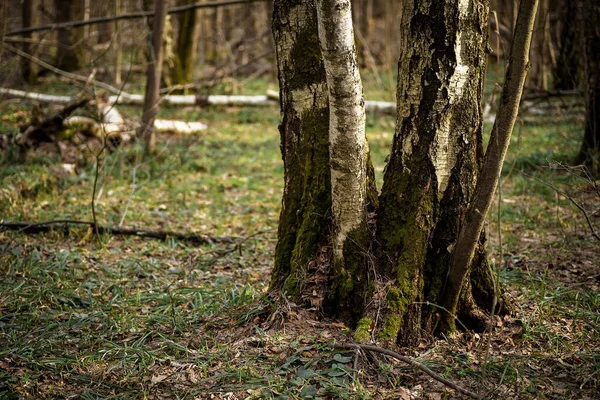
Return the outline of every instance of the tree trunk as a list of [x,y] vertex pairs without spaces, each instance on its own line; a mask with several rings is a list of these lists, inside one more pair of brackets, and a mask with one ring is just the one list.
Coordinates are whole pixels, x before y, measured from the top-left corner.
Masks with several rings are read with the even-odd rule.
[[578,84],[581,67],[580,63],[582,46],[578,45],[583,38],[578,37],[578,27],[581,23],[580,14],[575,0],[563,0],[564,11],[561,15],[559,53],[556,67],[553,72],[554,78],[554,88],[558,90],[569,90],[576,89]]
[[[22,27],[25,28],[34,26],[38,23],[37,0],[24,0],[22,7]],[[22,58],[22,75],[26,82],[31,85],[35,84],[38,74],[39,69],[37,64],[28,59]],[[28,54],[35,56],[36,46],[32,43],[27,42],[23,44],[23,51]],[[37,34],[29,32],[23,35],[24,39],[33,41],[37,38]]]
[[[199,10],[191,10],[178,15],[178,34],[175,52],[174,66],[171,75],[173,84],[185,84],[193,82],[193,76],[194,66],[197,55],[197,44],[198,36],[200,31]],[[184,5],[194,2],[189,0],[178,1],[178,5]]]
[[584,57],[586,81],[586,121],[584,137],[578,157],[577,162],[581,164],[585,164],[590,167],[593,173],[598,174],[600,171],[600,27],[597,22],[600,21],[600,6],[597,2],[589,1],[580,1],[583,14],[583,27]]
[[165,1],[161,0],[155,0],[155,13],[153,18],[152,45],[150,48],[150,59],[148,64],[144,106],[144,110],[141,127],[142,137],[145,143],[145,148],[146,154],[154,149],[155,141],[155,136],[153,130],[154,120],[156,116],[158,108],[159,91],[160,87],[162,67],[162,51],[163,31],[167,9],[167,5]]
[[367,222],[368,189],[367,181],[368,146],[365,135],[365,105],[355,45],[350,0],[317,0],[318,29],[327,80],[330,112],[329,129],[329,142],[333,229],[332,234],[333,267],[332,292],[335,306],[339,311],[349,300],[350,293],[356,288],[360,293],[366,280],[365,267],[366,245],[370,237]]
[[[121,21],[114,21],[114,31],[115,33],[112,45],[114,56],[114,65],[115,69],[114,74],[114,83],[118,85],[121,84],[121,76],[122,54],[122,26]],[[122,0],[113,0],[114,12],[115,15],[119,15],[122,10]]]
[[[349,2],[327,0],[319,3],[320,22],[317,24],[317,8],[312,0],[290,2],[281,0],[274,2],[273,26],[278,62],[282,119],[280,127],[285,182],[275,261],[270,291],[282,291],[296,300],[323,307],[326,313],[357,323],[362,307],[362,294],[366,286],[366,249],[370,236],[367,225],[367,203],[376,201],[373,179],[364,132],[364,105],[353,40]],[[329,157],[334,151],[337,157]]]
[[477,241],[481,234],[486,216],[489,210],[500,175],[505,156],[508,149],[513,127],[517,117],[521,97],[529,65],[529,55],[533,29],[539,0],[521,0],[520,4],[504,82],[502,97],[482,167],[482,172],[477,180],[473,199],[469,207],[452,253],[446,286],[442,304],[447,311],[442,318],[442,325],[448,329],[453,329],[455,325],[454,319],[460,299],[461,289],[465,291],[464,283],[470,269]]
[[[368,341],[375,326],[378,338],[407,344],[415,342],[422,332],[434,333],[439,327],[441,302],[453,247],[473,193],[483,154],[481,107],[486,58],[488,3],[465,0],[403,2],[401,56],[399,61],[398,122],[381,195],[377,199],[364,131],[363,103],[351,30],[348,26],[351,14],[346,0],[317,0],[317,8],[312,0],[275,1],[273,24],[278,64],[282,120],[280,128],[285,181],[274,268],[270,287],[272,293],[283,292],[297,302],[306,302],[357,327],[355,340]],[[461,296],[459,318],[470,327],[485,328],[485,311],[491,310],[497,292],[492,274],[486,263],[482,234],[477,256]]]
[[[482,154],[482,132],[481,103],[485,70],[489,2],[447,0],[436,2],[405,2],[401,30],[401,50],[397,98],[398,120],[390,160],[385,173],[379,208],[377,237],[380,244],[381,276],[385,277],[386,293],[380,318],[383,338],[413,344],[423,328],[432,333],[437,327],[436,316],[444,311],[421,304],[428,302],[439,305],[449,265],[450,254],[473,192]],[[474,316],[471,304],[490,305],[490,298],[475,298],[473,303],[467,295],[463,305],[465,315]],[[481,282],[487,271],[472,275],[478,279],[472,286],[489,287],[491,280]],[[485,270],[483,255],[475,269]],[[489,289],[477,294],[490,293]]]
[[[65,71],[72,71],[80,69],[84,66],[84,59],[82,42],[83,40],[83,30],[80,28],[73,28],[71,29],[59,29],[58,34],[57,67]],[[56,22],[60,23],[83,19],[83,0],[78,0],[74,1],[70,0],[54,0],[56,18]]]

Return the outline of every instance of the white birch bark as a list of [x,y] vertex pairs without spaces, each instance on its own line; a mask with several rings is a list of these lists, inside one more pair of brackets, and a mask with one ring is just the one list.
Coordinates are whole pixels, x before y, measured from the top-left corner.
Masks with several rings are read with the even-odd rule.
[[317,0],[317,9],[319,36],[328,85],[330,112],[329,140],[332,202],[332,211],[334,222],[333,244],[334,262],[343,262],[343,248],[349,233],[366,225],[366,162],[368,149],[365,134],[365,111],[362,87],[357,60],[352,21],[350,0]]

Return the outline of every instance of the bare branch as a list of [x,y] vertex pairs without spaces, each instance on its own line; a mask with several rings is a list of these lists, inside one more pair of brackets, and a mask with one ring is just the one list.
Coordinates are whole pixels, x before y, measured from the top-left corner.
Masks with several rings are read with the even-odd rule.
[[[139,19],[153,16],[155,11],[140,11],[116,16],[91,18],[87,20],[72,21],[58,24],[50,24],[34,27],[13,30],[5,34],[5,36],[11,36],[40,31],[73,28],[89,25],[121,20]],[[167,13],[172,14],[183,13],[190,10],[205,8],[214,8],[226,6],[251,3],[265,0],[223,0],[219,1],[205,2],[175,7],[168,9]]]
[[6,43],[1,43],[2,47],[43,67],[57,74],[73,80],[83,82],[87,84],[91,83],[112,93],[119,95],[125,95],[121,90],[105,83],[88,78],[90,77],[85,77],[68,72],[57,68],[45,62],[22,51]]

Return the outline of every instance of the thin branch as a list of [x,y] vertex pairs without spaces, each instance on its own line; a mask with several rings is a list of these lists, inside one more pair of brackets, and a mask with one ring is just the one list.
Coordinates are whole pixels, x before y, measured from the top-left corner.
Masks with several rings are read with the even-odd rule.
[[37,222],[20,221],[10,222],[0,222],[0,230],[9,231],[16,231],[20,233],[34,234],[60,230],[64,230],[69,231],[69,225],[85,225],[97,230],[99,234],[108,234],[118,236],[134,236],[164,240],[171,238],[197,245],[220,243],[231,244],[245,239],[231,236],[212,236],[189,232],[191,233],[159,230],[128,228],[113,226],[97,225],[93,221],[73,220],[51,220],[53,221]]
[[[48,24],[40,26],[18,29],[7,32],[5,36],[11,36],[40,31],[73,28],[89,25],[115,21],[137,19],[152,17],[155,12],[153,11],[143,11],[107,17],[98,17],[85,20],[72,21],[58,24]],[[182,6],[172,7],[166,13],[171,14],[183,13],[190,10],[205,8],[214,8],[226,6],[251,3],[265,0],[224,0],[218,1],[196,3]]]
[[525,172],[526,171],[521,171],[521,173],[551,188],[564,197],[568,200],[580,210],[584,216],[587,224],[592,236],[596,239],[600,241],[600,233],[597,232],[592,223],[590,216],[585,208],[571,196],[558,188],[550,182],[545,181]]
[[334,347],[341,349],[349,349],[353,350],[360,349],[366,351],[376,352],[390,356],[424,372],[434,379],[464,395],[468,396],[475,399],[481,399],[481,396],[464,388],[453,382],[439,375],[424,365],[408,357],[399,354],[391,350],[374,345],[351,343],[346,344],[335,344]]
[[91,79],[90,81],[89,77],[85,77],[61,70],[45,62],[22,51],[6,43],[1,43],[1,46],[12,52],[37,64],[59,75],[66,77],[66,78],[86,83],[88,84],[91,83],[112,93],[119,95],[126,96],[126,94],[119,89],[105,83]]

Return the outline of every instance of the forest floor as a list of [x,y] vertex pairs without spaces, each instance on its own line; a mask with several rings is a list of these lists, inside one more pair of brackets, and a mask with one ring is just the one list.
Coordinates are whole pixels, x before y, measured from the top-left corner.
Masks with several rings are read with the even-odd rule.
[[[0,153],[0,218],[4,221],[92,220],[91,202],[94,195],[97,218],[101,224],[196,233],[237,238],[233,244],[217,242],[196,247],[183,241],[97,235],[85,227],[33,235],[0,231],[0,398],[18,398],[281,399],[367,399],[458,398],[457,393],[392,358],[361,356],[335,348],[336,343],[351,342],[351,330],[342,323],[321,318],[318,310],[305,310],[293,304],[272,306],[265,299],[273,257],[283,178],[279,146],[278,109],[198,108],[161,109],[161,116],[208,123],[209,130],[199,136],[160,136],[156,157],[142,162],[142,147],[133,143],[95,157],[93,144],[68,147],[76,170],[65,169],[54,145],[46,145],[30,153],[25,163],[16,163],[11,152]],[[580,172],[565,167],[577,151],[582,133],[582,115],[556,108],[541,116],[527,116],[518,123],[502,177],[501,201],[494,204],[487,227],[490,258],[511,303],[512,314],[495,318],[493,331],[486,334],[460,332],[450,337],[424,339],[417,347],[396,349],[486,398],[519,399],[599,398],[600,388],[600,247],[590,234],[584,215],[566,195],[586,209],[596,230],[599,226],[597,182],[583,179]],[[367,132],[379,181],[393,134],[395,117],[368,115]],[[12,133],[30,114],[30,106],[4,102],[0,114],[0,133]],[[256,81],[243,88],[248,94],[261,93],[272,84]],[[71,94],[73,89],[50,82],[38,89]],[[393,94],[366,90],[379,100],[393,100]],[[121,112],[132,117],[140,113],[139,109],[120,107]]]

